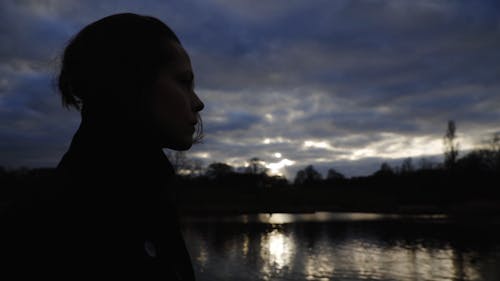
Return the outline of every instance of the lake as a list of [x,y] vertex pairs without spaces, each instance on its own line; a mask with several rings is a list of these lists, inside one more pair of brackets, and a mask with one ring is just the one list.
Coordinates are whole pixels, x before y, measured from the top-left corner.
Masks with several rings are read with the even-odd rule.
[[470,280],[500,281],[500,225],[498,221],[480,220],[473,218],[465,220],[455,220],[443,215],[425,216],[408,216],[344,213],[315,213],[313,214],[270,214],[200,217],[188,217],[183,219],[183,229],[198,280],[205,281],[237,280],[241,281],[272,280],[316,280],[320,281],[335,280],[412,280],[416,281],[433,280],[447,281]]

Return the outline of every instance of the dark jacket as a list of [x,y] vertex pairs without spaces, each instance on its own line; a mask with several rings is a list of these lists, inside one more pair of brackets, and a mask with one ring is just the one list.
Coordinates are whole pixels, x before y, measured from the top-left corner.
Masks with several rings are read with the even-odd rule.
[[19,266],[24,269],[17,274],[33,274],[39,277],[47,277],[51,280],[58,279],[70,280],[82,277],[96,279],[104,278],[134,280],[194,280],[192,265],[181,234],[175,210],[172,189],[174,174],[172,167],[161,149],[152,147],[142,140],[137,134],[126,136],[121,129],[107,126],[89,126],[82,124],[74,137],[70,147],[58,166],[56,179],[50,187],[43,187],[43,191],[25,206],[17,208],[8,215],[8,228],[2,256],[8,255],[8,262],[2,263],[11,270]]

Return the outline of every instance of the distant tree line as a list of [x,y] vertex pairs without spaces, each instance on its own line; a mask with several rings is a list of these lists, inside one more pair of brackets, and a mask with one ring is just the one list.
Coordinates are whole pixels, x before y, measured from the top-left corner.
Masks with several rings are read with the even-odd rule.
[[[440,164],[424,158],[415,161],[412,157],[405,158],[399,166],[392,166],[387,163],[381,163],[380,168],[371,175],[360,177],[347,177],[334,168],[330,168],[324,177],[313,165],[308,165],[297,172],[292,182],[281,176],[271,175],[262,160],[256,157],[250,158],[244,166],[236,167],[220,162],[215,162],[204,167],[202,161],[188,158],[184,152],[169,152],[168,156],[178,175],[178,186],[201,190],[221,189],[239,191],[248,195],[269,190],[279,191],[282,198],[286,192],[306,192],[303,190],[324,189],[350,190],[358,192],[372,192],[376,191],[380,194],[389,194],[395,198],[406,198],[406,202],[436,201],[443,202],[471,197],[492,197],[500,199],[500,134],[496,133],[476,149],[467,153],[460,157],[459,144],[456,138],[456,122],[449,121],[443,138],[444,148],[444,161]],[[44,185],[49,184],[55,170],[51,168],[27,169],[28,168],[12,169],[0,168],[0,205],[16,196],[27,197],[41,190]],[[351,193],[351,200],[355,200],[355,195]]]
[[[168,152],[167,155],[180,179],[184,182],[202,183],[211,186],[222,184],[230,184],[240,186],[271,187],[275,185],[282,186],[286,185],[305,186],[320,184],[340,184],[361,178],[372,178],[407,176],[411,174],[419,174],[430,171],[465,175],[488,174],[500,174],[500,133],[496,133],[488,140],[481,144],[479,148],[469,152],[463,156],[459,158],[459,144],[456,138],[456,126],[454,121],[449,121],[443,138],[444,148],[444,163],[437,163],[423,157],[416,161],[411,157],[405,158],[399,166],[391,166],[387,162],[381,163],[380,168],[370,176],[348,178],[334,168],[328,169],[325,177],[312,165],[308,165],[296,173],[295,178],[291,182],[283,176],[270,175],[264,161],[256,157],[249,159],[245,166],[235,167],[223,162],[214,162],[205,167],[200,159],[189,159],[185,152]],[[23,167],[16,169],[10,169],[0,166],[0,192],[6,193],[13,192],[7,187],[15,185],[23,187],[47,178],[53,173],[55,169],[47,168],[30,169]]]

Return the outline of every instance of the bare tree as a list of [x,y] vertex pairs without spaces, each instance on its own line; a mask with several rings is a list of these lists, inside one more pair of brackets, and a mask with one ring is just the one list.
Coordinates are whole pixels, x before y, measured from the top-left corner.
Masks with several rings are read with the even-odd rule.
[[211,178],[215,178],[225,176],[234,172],[234,168],[231,166],[225,163],[216,162],[211,164],[207,167],[206,175]]
[[312,165],[308,165],[305,169],[301,170],[298,171],[296,175],[294,183],[297,184],[315,183],[322,180],[322,176],[321,175]]
[[183,151],[168,151],[166,154],[168,159],[169,159],[171,164],[175,171],[177,175],[178,174],[182,171],[184,171],[189,170],[190,162],[187,157],[185,152]]
[[448,121],[447,129],[446,133],[444,137],[444,150],[445,148],[444,157],[444,166],[448,169],[450,169],[454,167],[456,163],[458,157],[459,151],[459,144],[457,140],[456,142],[456,126],[454,120],[449,120],[451,121]]
[[422,170],[429,170],[433,169],[435,165],[434,164],[432,161],[424,157],[420,159],[419,164],[419,169]]
[[332,168],[328,170],[327,175],[327,180],[338,180],[345,179],[345,176],[341,173]]
[[495,171],[500,171],[500,132],[495,132],[497,133],[493,133],[492,138],[483,142],[485,143],[484,148],[479,150],[478,152],[480,152],[483,156],[483,158],[487,159],[488,166],[492,169],[497,170]]
[[199,176],[203,174],[203,161],[199,159],[194,159],[189,162],[191,162],[190,169],[190,175],[195,176]]
[[488,149],[494,152],[500,152],[500,132],[495,132],[497,133],[494,133],[491,139],[487,141]]
[[405,173],[410,173],[414,171],[414,169],[413,162],[411,157],[409,157],[404,160],[403,161],[401,165],[400,172],[404,174]]
[[386,162],[383,162],[381,165],[379,170],[374,173],[374,176],[393,176],[395,173],[394,169]]
[[254,157],[248,160],[248,162],[249,166],[247,167],[246,172],[252,174],[261,174],[266,173],[268,169],[265,166],[263,161],[256,157]]

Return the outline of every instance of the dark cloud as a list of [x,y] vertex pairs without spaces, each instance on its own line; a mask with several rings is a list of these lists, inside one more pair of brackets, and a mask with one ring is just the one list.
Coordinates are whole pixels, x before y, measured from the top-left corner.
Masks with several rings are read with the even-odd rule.
[[66,147],[78,122],[78,113],[63,110],[51,83],[57,72],[57,57],[70,37],[87,24],[109,14],[128,11],[156,16],[169,24],[178,34],[191,56],[195,72],[198,93],[207,105],[203,113],[206,138],[204,143],[193,148],[192,155],[211,155],[203,161],[225,161],[241,163],[255,155],[270,163],[280,161],[273,156],[276,151],[297,164],[287,167],[287,174],[295,172],[303,164],[316,164],[324,170],[330,165],[350,175],[372,172],[382,159],[397,159],[412,156],[440,154],[441,139],[447,120],[457,120],[462,146],[468,148],[492,132],[500,130],[500,25],[500,6],[497,1],[383,1],[284,1],[228,1],[224,0],[196,1],[120,1],[47,1],[3,1],[0,5],[0,80],[0,150],[2,165],[54,165]]
[[218,118],[209,119],[207,124],[204,128],[209,132],[217,134],[225,131],[246,130],[250,129],[254,125],[258,124],[261,120],[260,117],[250,113],[244,112],[235,112],[231,111],[223,114]]

